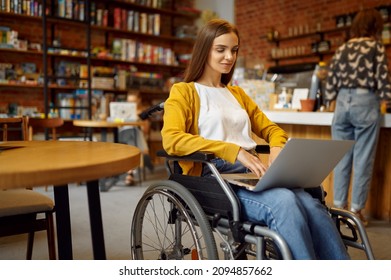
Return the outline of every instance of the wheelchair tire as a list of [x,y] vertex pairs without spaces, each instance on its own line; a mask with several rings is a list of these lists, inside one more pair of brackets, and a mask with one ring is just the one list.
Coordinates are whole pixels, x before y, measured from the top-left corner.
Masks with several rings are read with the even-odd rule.
[[166,180],[152,184],[145,192],[136,207],[132,222],[131,233],[131,253],[132,259],[138,260],[151,259],[157,259],[166,260],[170,259],[179,260],[202,259],[218,259],[218,255],[215,241],[210,224],[202,208],[194,197],[185,187],[178,183],[170,180]]

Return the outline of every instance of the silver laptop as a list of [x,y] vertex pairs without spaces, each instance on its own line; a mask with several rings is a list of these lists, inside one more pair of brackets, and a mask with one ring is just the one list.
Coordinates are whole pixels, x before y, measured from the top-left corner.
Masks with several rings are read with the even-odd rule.
[[295,188],[299,187],[304,188],[308,188],[320,186],[323,181],[330,173],[346,153],[351,149],[355,142],[348,140],[331,140],[309,139],[291,138],[286,144],[278,156],[260,179],[255,177],[257,176],[251,173],[245,174],[221,174],[224,179],[233,184],[244,187],[253,191],[261,191],[276,187]]

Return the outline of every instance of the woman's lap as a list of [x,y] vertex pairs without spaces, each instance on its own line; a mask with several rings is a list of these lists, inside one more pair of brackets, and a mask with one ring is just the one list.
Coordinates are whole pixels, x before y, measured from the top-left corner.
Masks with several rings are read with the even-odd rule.
[[[253,192],[237,186],[233,187],[241,203],[242,217],[245,220],[265,224],[271,229],[279,233],[286,241],[295,259],[345,259],[349,258],[343,243],[333,221],[330,217],[326,208],[319,200],[314,198],[303,189],[299,188],[295,189],[279,188],[275,188],[260,192]],[[216,166],[221,173],[229,173],[233,170],[237,173],[247,172],[245,168],[240,169],[238,162],[231,166],[229,164],[219,161]]]

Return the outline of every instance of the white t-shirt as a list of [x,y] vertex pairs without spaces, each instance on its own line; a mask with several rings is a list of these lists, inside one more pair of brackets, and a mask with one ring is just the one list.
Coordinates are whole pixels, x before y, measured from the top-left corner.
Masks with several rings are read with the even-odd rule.
[[221,140],[227,142],[236,144],[247,150],[253,149],[256,145],[255,141],[251,138],[251,124],[247,112],[243,109],[235,98],[227,88],[220,88],[210,87],[197,83],[194,84],[200,98],[200,114],[198,123],[200,135],[206,139],[217,140]]

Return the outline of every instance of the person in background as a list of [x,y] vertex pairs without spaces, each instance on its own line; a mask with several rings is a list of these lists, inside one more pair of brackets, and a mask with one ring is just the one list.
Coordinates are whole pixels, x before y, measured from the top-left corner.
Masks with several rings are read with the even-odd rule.
[[[269,120],[252,99],[240,87],[228,85],[232,77],[240,45],[239,33],[236,27],[225,20],[216,19],[210,21],[202,28],[197,36],[190,62],[185,73],[184,82],[177,83],[172,86],[169,97],[165,102],[164,109],[162,135],[163,148],[170,154],[180,156],[188,155],[197,151],[212,152],[216,157],[213,162],[221,173],[244,173],[250,171],[260,176],[265,172],[267,166],[262,163],[255,151],[256,143],[251,136],[252,132],[270,144],[269,164],[276,158],[287,140],[287,134],[278,126]],[[335,225],[324,205],[301,188],[294,189],[276,188],[260,192],[252,192],[242,188],[233,186],[241,203],[243,218],[249,221],[263,223],[280,234],[286,241],[295,259],[349,259],[345,246]],[[190,162],[180,162],[184,174],[196,176],[210,176],[209,168],[203,169],[202,164]]]
[[383,28],[383,22],[381,14],[376,9],[368,9],[359,12],[353,20],[351,28],[351,39],[338,48],[330,63],[325,94],[326,100],[331,101],[336,99],[335,110],[332,125],[332,139],[341,140],[356,140],[355,144],[351,151],[347,153],[334,170],[334,206],[348,210],[348,196],[351,174],[353,168],[352,187],[352,195],[350,209],[360,218],[364,225],[368,224],[367,220],[363,213],[367,199],[370,187],[374,162],[380,127],[380,103],[382,99],[386,100],[391,98],[388,64],[384,47],[379,39]]
[[[124,126],[119,129],[119,142],[135,146],[139,148],[142,154],[143,158],[143,165],[153,172],[154,168],[149,153],[149,148],[147,143],[150,130],[150,124],[148,120],[144,120],[142,127],[134,126]],[[138,92],[129,92],[127,98],[127,102],[135,102],[137,105],[137,114],[141,113],[145,108],[142,104],[141,98]],[[126,175],[125,180],[125,184],[129,186],[133,185],[135,180],[134,178],[135,170],[129,170]]]

